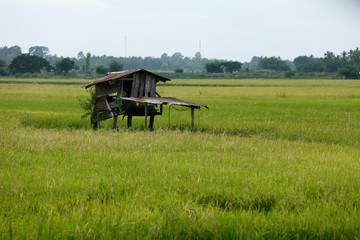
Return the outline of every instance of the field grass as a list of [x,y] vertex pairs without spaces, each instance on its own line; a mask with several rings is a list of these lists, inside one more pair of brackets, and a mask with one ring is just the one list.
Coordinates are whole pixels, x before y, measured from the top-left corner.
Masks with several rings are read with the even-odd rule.
[[155,132],[144,132],[143,118],[134,118],[133,130],[126,130],[125,121],[119,120],[119,132],[111,131],[111,121],[103,122],[98,132],[93,132],[88,119],[81,119],[82,112],[77,99],[87,95],[78,80],[68,80],[72,85],[52,85],[47,84],[23,85],[0,84],[0,239],[216,239],[360,239],[360,81],[316,80],[174,80],[166,86],[160,84],[157,91],[163,96],[172,96],[209,105],[210,110],[202,109],[196,113],[196,133],[190,133],[190,112],[164,107],[164,115],[155,118]]

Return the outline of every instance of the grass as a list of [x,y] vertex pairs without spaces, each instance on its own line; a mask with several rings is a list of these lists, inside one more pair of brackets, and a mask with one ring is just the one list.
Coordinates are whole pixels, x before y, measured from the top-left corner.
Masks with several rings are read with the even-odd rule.
[[179,86],[185,80],[174,80],[174,86],[160,86],[157,91],[163,96],[172,96],[209,105],[210,110],[200,110],[200,125],[194,134],[190,133],[190,112],[178,112],[171,108],[169,127],[167,106],[163,115],[155,118],[155,132],[143,132],[143,118],[134,118],[134,130],[126,130],[125,121],[119,121],[120,132],[111,132],[111,121],[106,121],[96,133],[92,131],[88,120],[80,119],[82,113],[77,98],[85,96],[85,90],[77,86],[52,86],[44,85],[28,86],[0,85],[0,196],[0,239],[124,239],[152,238],[161,239],[339,239],[360,238],[360,152],[359,148],[360,130],[360,82],[326,80],[322,81],[268,80],[231,80],[231,86],[222,86],[214,80],[205,80],[203,86]]

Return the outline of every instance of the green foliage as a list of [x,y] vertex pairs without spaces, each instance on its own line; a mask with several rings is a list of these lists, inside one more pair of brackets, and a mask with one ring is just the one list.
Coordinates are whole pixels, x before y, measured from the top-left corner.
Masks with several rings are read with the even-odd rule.
[[356,66],[352,65],[349,65],[344,68],[340,68],[338,71],[338,75],[345,77],[347,79],[360,79],[360,65]]
[[284,74],[285,78],[291,78],[295,76],[296,71],[289,71]]
[[23,54],[14,58],[9,67],[10,71],[15,74],[18,73],[28,73],[26,72],[33,73],[40,72],[40,70],[44,69],[48,71],[50,70],[50,63],[45,59],[38,56],[34,56],[27,54]]
[[224,71],[230,73],[231,73],[235,72],[240,71],[242,64],[240,62],[234,61],[224,61],[223,63],[222,61],[223,68],[224,66]]
[[212,62],[206,63],[205,68],[208,74],[209,73],[222,73],[224,72],[223,67],[221,63],[222,62],[214,61],[216,62]]
[[74,61],[67,57],[68,58],[65,58],[61,60],[56,63],[56,67],[58,71],[58,72],[63,73],[65,75],[71,70],[73,69],[75,62],[76,61]]
[[90,68],[91,54],[89,51],[86,55],[85,71],[86,73],[90,73],[91,69]]
[[98,74],[102,74],[103,75],[107,73],[108,71],[108,69],[102,65],[100,65],[95,68],[95,72]]
[[95,88],[93,87],[87,90],[88,94],[88,96],[84,98],[78,98],[80,106],[83,109],[84,113],[81,117],[82,118],[86,118],[90,117],[91,123],[97,117],[97,113],[95,111],[95,100],[96,102],[95,95]]
[[185,70],[181,68],[177,68],[173,71],[176,73],[183,73],[184,71]]
[[210,62],[206,63],[205,68],[208,74],[209,73],[222,73],[226,72],[231,73],[238,71],[240,71],[242,65],[240,62],[234,61],[225,61],[219,62],[221,61],[216,61],[214,62]]
[[5,61],[0,59],[0,76],[6,76],[7,74],[7,66]]
[[121,71],[123,68],[123,64],[122,64],[119,62],[115,60],[114,60],[110,62],[109,67],[109,72],[114,72]]
[[267,58],[269,57],[261,57],[259,61],[259,68],[272,70],[277,71],[290,71],[290,66],[284,61],[279,58],[273,57]]
[[44,58],[48,55],[49,51],[49,49],[47,47],[43,46],[34,46],[29,48],[29,54],[32,55],[38,56]]

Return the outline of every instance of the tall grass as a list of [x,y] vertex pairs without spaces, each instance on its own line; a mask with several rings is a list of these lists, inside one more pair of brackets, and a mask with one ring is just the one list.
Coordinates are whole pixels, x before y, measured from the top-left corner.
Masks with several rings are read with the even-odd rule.
[[200,110],[200,127],[193,135],[190,131],[190,112],[178,112],[171,108],[170,130],[168,123],[168,107],[164,108],[164,115],[155,119],[155,132],[143,132],[143,118],[135,118],[134,130],[126,130],[124,121],[119,121],[120,132],[110,130],[111,122],[104,122],[98,132],[92,132],[89,122],[80,118],[82,114],[77,98],[85,95],[85,91],[75,86],[48,87],[16,86],[0,86],[0,196],[0,239],[137,239],[141,238],[168,239],[304,239],[355,239],[360,237],[360,202],[359,97],[360,89],[348,86],[349,82],[344,81],[344,85],[329,87],[330,81],[324,81],[322,87],[300,86],[296,84],[285,87],[268,86],[248,87],[166,87],[157,89],[164,96],[171,96],[207,104],[211,110]]

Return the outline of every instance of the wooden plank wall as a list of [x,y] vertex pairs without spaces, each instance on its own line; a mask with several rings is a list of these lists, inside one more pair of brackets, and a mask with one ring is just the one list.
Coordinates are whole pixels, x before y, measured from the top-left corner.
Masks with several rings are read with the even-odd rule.
[[109,95],[115,93],[117,93],[119,88],[121,87],[121,83],[116,83],[118,84],[107,85],[109,84],[100,84],[96,85],[95,90],[95,97],[97,98]]
[[140,73],[134,73],[131,93],[131,97],[155,97],[156,85],[156,80],[154,76],[146,74]]

